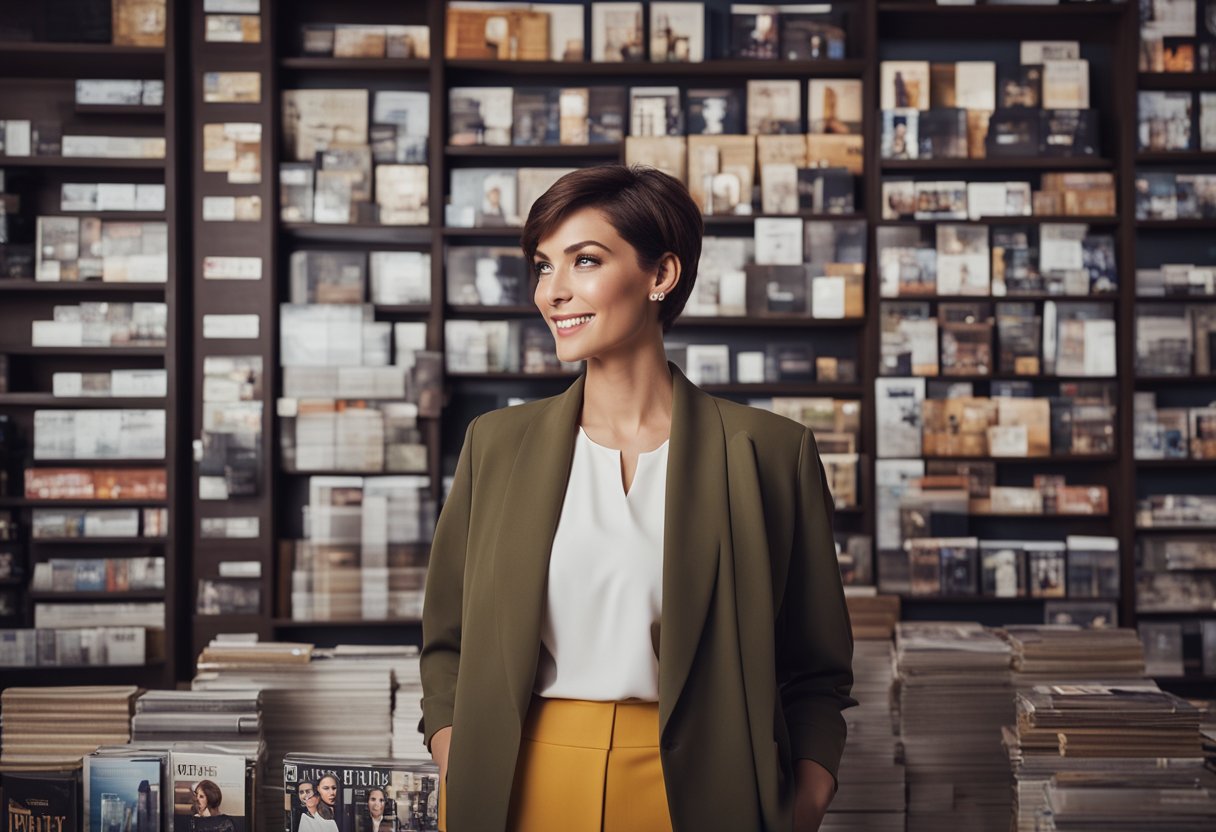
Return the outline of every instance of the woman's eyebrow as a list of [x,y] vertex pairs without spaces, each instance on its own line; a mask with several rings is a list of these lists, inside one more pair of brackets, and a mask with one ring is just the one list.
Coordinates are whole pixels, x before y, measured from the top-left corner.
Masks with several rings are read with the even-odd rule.
[[[585,246],[590,245],[598,246],[609,253],[613,253],[610,248],[603,244],[593,240],[587,240],[569,245],[565,248],[563,253],[569,254]],[[537,250],[535,256],[540,258],[549,259],[544,253]]]

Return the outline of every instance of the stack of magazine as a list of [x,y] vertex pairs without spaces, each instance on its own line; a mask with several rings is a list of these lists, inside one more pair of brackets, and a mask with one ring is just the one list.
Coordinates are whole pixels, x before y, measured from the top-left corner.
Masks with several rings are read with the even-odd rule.
[[[852,695],[860,704],[843,712],[848,728],[848,740],[838,773],[840,789],[821,828],[826,832],[902,832],[905,827],[905,769],[898,752],[891,711],[891,691],[894,682],[893,647],[889,637],[857,640],[854,647]],[[850,617],[853,613],[854,599],[850,599]]]
[[1216,779],[1204,767],[1198,707],[1145,681],[1131,684],[1083,684],[1039,685],[1016,695],[1017,719],[1014,733],[1023,772],[1044,782],[1038,829],[1210,829],[1216,821]]
[[266,769],[272,776],[263,781],[258,808],[258,830],[281,828],[284,799],[282,787],[275,775],[288,753],[347,756],[370,760],[391,759],[395,751],[392,734],[394,699],[405,700],[417,694],[398,690],[398,680],[418,678],[418,657],[416,647],[373,649],[348,646],[322,650],[303,643],[258,642],[241,645],[214,641],[200,655],[192,689],[210,695],[217,691],[261,690],[263,733],[266,745]]
[[29,688],[10,687],[0,695],[0,707],[3,713],[2,753],[0,757],[0,769],[7,771],[37,771],[78,768],[82,757],[102,745],[127,742],[130,738],[132,705],[139,689],[133,686],[70,686],[63,687]]
[[900,734],[906,757],[908,792],[907,832],[936,832],[942,829],[1006,829],[1011,811],[1012,782],[1007,757],[1002,748],[1000,728],[1014,718],[1010,675],[1010,646],[995,633],[974,622],[901,622],[896,629],[896,665]]

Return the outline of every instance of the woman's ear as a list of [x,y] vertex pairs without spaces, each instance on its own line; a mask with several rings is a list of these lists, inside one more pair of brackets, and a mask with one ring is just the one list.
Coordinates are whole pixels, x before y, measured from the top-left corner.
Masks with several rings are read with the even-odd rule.
[[681,273],[681,264],[678,257],[673,252],[667,252],[659,259],[659,266],[652,291],[661,291],[670,296],[678,283]]

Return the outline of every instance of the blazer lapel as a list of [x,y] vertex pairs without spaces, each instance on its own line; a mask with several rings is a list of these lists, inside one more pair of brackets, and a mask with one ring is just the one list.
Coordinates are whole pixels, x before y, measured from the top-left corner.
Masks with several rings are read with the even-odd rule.
[[[660,729],[665,728],[690,672],[716,581],[721,540],[727,531],[726,446],[720,416],[712,398],[691,383],[674,363],[668,362],[673,378],[673,412],[668,458],[663,548],[664,561],[659,655]],[[546,593],[549,558],[569,479],[583,397],[585,373],[532,419],[520,442],[508,481],[493,557],[496,621],[511,698],[521,722],[526,716],[534,686]]]
[[719,412],[713,399],[688,380],[675,364],[668,362],[673,376],[673,415],[669,447],[665,507],[663,580],[659,659],[660,731],[665,731],[690,672],[707,615],[718,572],[720,547],[729,517],[726,484],[726,453],[724,431]]
[[517,449],[502,506],[499,529],[494,546],[493,562],[495,611],[505,671],[513,703],[522,723],[530,704],[540,647],[540,631],[545,603],[549,557],[568,482],[583,397],[585,372],[531,420]]

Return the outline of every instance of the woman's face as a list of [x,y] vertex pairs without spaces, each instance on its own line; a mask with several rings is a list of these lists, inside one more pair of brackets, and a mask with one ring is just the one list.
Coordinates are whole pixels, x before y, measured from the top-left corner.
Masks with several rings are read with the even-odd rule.
[[331,776],[326,776],[319,781],[318,786],[318,790],[321,800],[331,807],[335,806],[338,787],[336,779]]
[[319,801],[318,795],[312,784],[307,782],[298,784],[298,795],[301,803],[310,814],[315,814]]
[[[624,240],[597,208],[584,208],[568,216],[550,235],[539,241],[532,266],[537,279],[533,300],[554,334],[558,359],[574,363],[592,357],[600,357],[638,345],[656,332],[658,303],[649,299],[650,292],[660,290],[670,293],[678,278],[678,262],[674,256],[665,259],[653,272],[643,271],[635,249]],[[655,284],[659,270],[666,270],[665,283]],[[573,326],[557,325],[565,320],[579,320]]]
[[194,797],[195,797],[196,811],[201,813],[208,809],[208,801],[204,792],[200,789],[196,789]]
[[374,819],[380,818],[384,815],[385,799],[383,792],[377,789],[372,791],[369,795],[368,800],[368,807],[370,816]]

